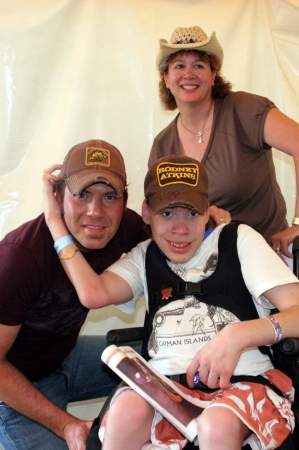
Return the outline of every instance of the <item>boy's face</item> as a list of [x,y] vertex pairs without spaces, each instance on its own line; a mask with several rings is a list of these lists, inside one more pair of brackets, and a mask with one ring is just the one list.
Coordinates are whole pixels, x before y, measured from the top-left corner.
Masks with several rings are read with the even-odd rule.
[[173,263],[184,263],[190,260],[194,255],[202,243],[205,231],[205,227],[209,219],[209,210],[206,211],[204,215],[200,215],[193,210],[183,207],[167,208],[155,214],[151,210],[145,201],[142,208],[142,215],[144,222],[150,225],[153,238],[160,249]]

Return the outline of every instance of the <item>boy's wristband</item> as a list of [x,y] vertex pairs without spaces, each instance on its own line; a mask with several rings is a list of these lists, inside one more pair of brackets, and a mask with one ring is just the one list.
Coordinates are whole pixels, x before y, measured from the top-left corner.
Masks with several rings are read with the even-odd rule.
[[292,221],[292,225],[295,225],[293,224],[298,225],[299,225],[299,217],[293,217]]
[[54,243],[54,247],[57,253],[58,254],[59,254],[61,250],[65,247],[70,244],[75,243],[75,242],[72,236],[71,235],[67,235],[59,239]]
[[280,324],[276,318],[270,315],[265,318],[270,321],[273,327],[275,335],[274,341],[272,345],[273,345],[281,341],[282,337],[282,329]]

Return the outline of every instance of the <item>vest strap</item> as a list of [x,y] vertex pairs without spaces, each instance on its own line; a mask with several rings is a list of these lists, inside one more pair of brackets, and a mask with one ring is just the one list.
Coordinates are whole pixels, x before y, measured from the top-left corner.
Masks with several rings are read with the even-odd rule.
[[[265,385],[272,389],[279,396],[283,397],[282,392],[272,383],[268,379],[261,375],[256,376],[246,375],[242,375],[238,376],[232,376],[230,380],[232,384],[233,383],[244,382],[251,382]],[[169,379],[177,382],[190,389],[187,383],[186,374],[181,374],[175,375],[168,376]],[[219,388],[213,389],[208,388],[207,386],[200,382],[193,386],[195,390],[199,389],[205,392],[214,392],[220,389]]]

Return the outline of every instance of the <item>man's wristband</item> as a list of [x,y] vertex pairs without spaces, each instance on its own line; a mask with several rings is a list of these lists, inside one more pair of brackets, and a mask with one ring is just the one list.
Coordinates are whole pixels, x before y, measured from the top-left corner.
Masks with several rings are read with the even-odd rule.
[[59,239],[54,243],[54,247],[58,255],[60,253],[63,248],[70,244],[76,243],[71,235],[67,235]]
[[299,225],[299,217],[293,217],[292,221],[292,225]]

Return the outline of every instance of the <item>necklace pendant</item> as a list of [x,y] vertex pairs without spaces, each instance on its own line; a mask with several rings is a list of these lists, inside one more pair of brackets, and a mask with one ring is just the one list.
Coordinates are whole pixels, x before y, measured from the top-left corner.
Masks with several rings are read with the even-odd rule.
[[196,133],[199,138],[198,141],[199,144],[202,144],[203,143],[202,136],[203,132],[202,131],[198,131],[200,132]]

